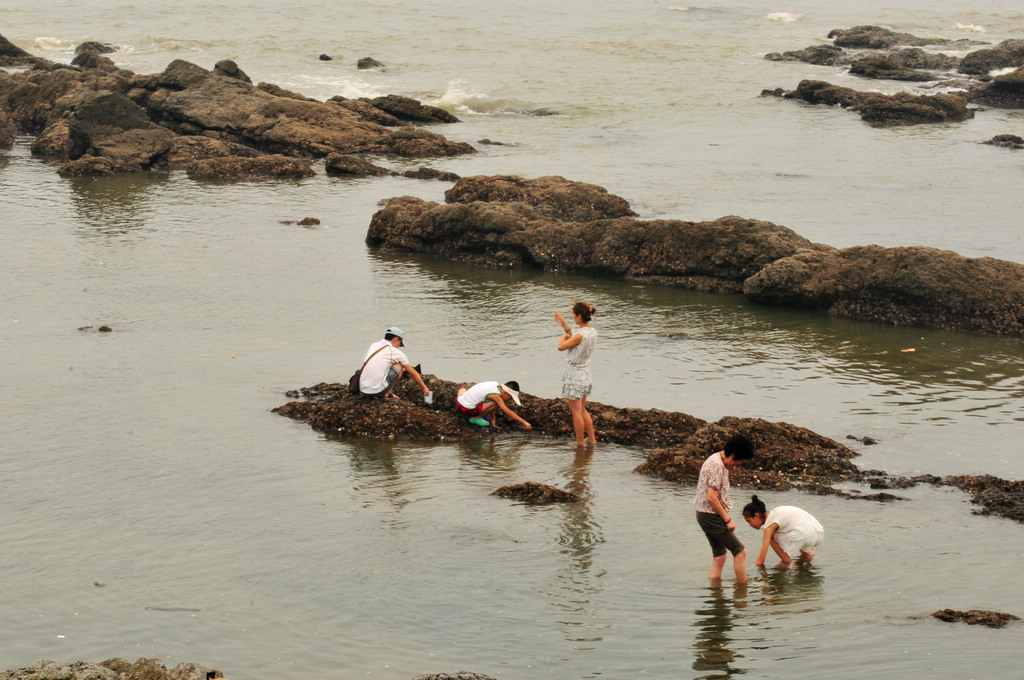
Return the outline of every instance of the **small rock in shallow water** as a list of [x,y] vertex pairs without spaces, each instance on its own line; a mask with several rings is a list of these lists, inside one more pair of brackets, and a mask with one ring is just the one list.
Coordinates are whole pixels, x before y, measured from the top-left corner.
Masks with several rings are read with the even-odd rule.
[[1020,617],[1007,613],[982,610],[974,610],[960,611],[949,609],[943,609],[933,613],[932,616],[943,621],[952,622],[961,621],[973,625],[982,625],[994,628],[1001,628],[1011,621],[1020,620]]

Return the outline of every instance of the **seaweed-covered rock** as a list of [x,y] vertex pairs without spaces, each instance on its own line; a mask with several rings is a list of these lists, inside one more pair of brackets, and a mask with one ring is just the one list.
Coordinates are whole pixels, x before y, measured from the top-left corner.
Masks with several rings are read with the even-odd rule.
[[966,258],[953,252],[921,247],[885,248],[878,246],[864,246],[840,250],[823,248],[807,250],[774,261],[744,282],[744,293],[754,301],[776,305],[799,306],[826,310],[832,315],[898,325],[919,326],[1020,337],[1024,335],[1024,265],[990,258]]
[[519,501],[533,505],[556,503],[571,503],[583,500],[580,496],[572,492],[538,482],[527,481],[523,483],[502,486],[492,492],[492,495]]
[[258,178],[297,179],[312,177],[315,173],[309,161],[276,154],[251,157],[227,156],[201,159],[187,164],[185,168],[187,174],[194,179],[235,179]]
[[944,484],[957,487],[971,495],[973,503],[980,506],[975,514],[1000,516],[1024,523],[1024,481],[1008,481],[989,475],[978,475],[976,476],[953,476],[943,479]]
[[731,478],[737,486],[783,490],[810,482],[831,483],[844,480],[860,480],[861,473],[851,460],[858,455],[840,443],[803,428],[785,423],[775,423],[753,418],[726,417],[698,429],[679,444],[669,448],[651,450],[646,461],[636,468],[637,472],[675,481],[690,483],[696,482],[702,464],[709,455],[722,450],[730,435],[740,432],[752,438],[757,453],[754,460],[734,470]]
[[973,610],[961,611],[949,609],[943,609],[935,612],[931,615],[940,620],[948,622],[962,622],[972,625],[982,625],[992,628],[1001,628],[1013,621],[1021,620],[1018,616],[1007,613],[984,610]]

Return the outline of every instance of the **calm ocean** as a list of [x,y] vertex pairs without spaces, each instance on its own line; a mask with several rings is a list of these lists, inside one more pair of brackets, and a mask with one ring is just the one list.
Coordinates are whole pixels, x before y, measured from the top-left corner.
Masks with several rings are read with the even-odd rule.
[[[335,441],[270,412],[290,389],[347,378],[387,325],[403,326],[412,362],[448,380],[517,379],[528,393],[556,397],[563,363],[551,314],[582,298],[596,305],[595,402],[683,411],[711,421],[730,414],[790,422],[855,446],[863,466],[899,474],[984,474],[1024,480],[1024,357],[1020,341],[833,320],[814,313],[758,307],[742,299],[582,277],[488,270],[367,249],[364,235],[380,199],[404,194],[442,201],[447,183],[394,178],[200,184],[180,173],[70,181],[30,153],[30,137],[0,155],[0,533],[0,670],[50,659],[98,661],[116,656],[205,663],[235,680],[298,678],[408,680],[417,674],[468,669],[503,678],[908,678],[1003,678],[1019,676],[1020,625],[999,630],[941,623],[929,616],[936,609],[994,609],[1024,616],[1024,526],[974,514],[966,496],[950,488],[910,488],[891,504],[783,493],[760,494],[769,505],[796,504],[818,516],[828,533],[812,568],[756,574],[747,588],[708,586],[709,550],[693,519],[693,489],[632,474],[644,453],[610,445],[581,456],[567,443],[518,433],[462,446]],[[0,34],[32,53],[65,63],[86,39],[116,43],[115,63],[139,73],[155,73],[179,57],[206,67],[230,57],[251,77],[319,98],[403,94],[451,110],[464,121],[437,131],[478,147],[478,155],[412,162],[460,174],[560,175],[623,195],[643,218],[706,220],[732,214],[774,222],[829,245],[923,245],[1024,263],[1024,153],[980,144],[998,134],[1024,135],[1024,112],[989,110],[962,124],[873,129],[847,111],[758,97],[762,89],[793,89],[805,77],[892,93],[898,84],[857,80],[836,68],[764,61],[763,55],[824,43],[829,30],[873,23],[916,34],[994,43],[1024,36],[1020,1],[984,0],[969,7],[930,2],[725,2],[704,6],[674,2],[467,2],[140,2],[40,0],[0,4]],[[580,507],[527,508],[488,495],[499,485],[530,480],[562,486],[576,478],[594,495]],[[388,68],[360,72],[355,61],[369,55]],[[757,547],[761,534],[743,525],[741,539]],[[308,216],[322,220],[314,229],[290,223]],[[112,334],[78,330],[107,324]],[[879,440],[864,447],[847,435]]]

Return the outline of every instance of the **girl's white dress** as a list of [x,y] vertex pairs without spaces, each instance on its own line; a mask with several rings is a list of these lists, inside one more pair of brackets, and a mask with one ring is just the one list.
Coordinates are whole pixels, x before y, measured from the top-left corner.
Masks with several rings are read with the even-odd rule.
[[796,559],[802,551],[808,551],[820,544],[824,538],[825,533],[821,523],[809,513],[797,507],[791,506],[778,506],[771,511],[765,520],[765,526],[777,522],[779,528],[775,532],[773,537],[779,545],[792,559]]
[[562,397],[572,400],[580,399],[589,395],[592,388],[592,381],[589,366],[592,353],[596,343],[597,332],[590,326],[580,328],[578,332],[582,337],[581,343],[568,350],[568,363],[562,375]]

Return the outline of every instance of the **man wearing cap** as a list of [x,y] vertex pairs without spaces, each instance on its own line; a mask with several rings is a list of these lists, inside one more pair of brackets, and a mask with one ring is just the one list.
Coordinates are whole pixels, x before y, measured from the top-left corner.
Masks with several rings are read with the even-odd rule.
[[425,397],[431,393],[418,371],[410,365],[406,354],[399,348],[404,347],[404,330],[393,326],[385,332],[384,339],[371,344],[364,357],[365,365],[362,370],[359,383],[360,392],[365,396],[388,397],[399,398],[391,393],[399,379],[407,372],[421,388]]
[[518,405],[522,405],[519,396],[519,384],[514,380],[500,385],[497,381],[485,381],[474,385],[469,388],[460,388],[456,400],[456,408],[457,412],[469,418],[469,422],[483,427],[492,426],[498,408],[509,417],[518,422],[527,430],[533,429],[531,424],[513,412],[506,404],[510,399]]

